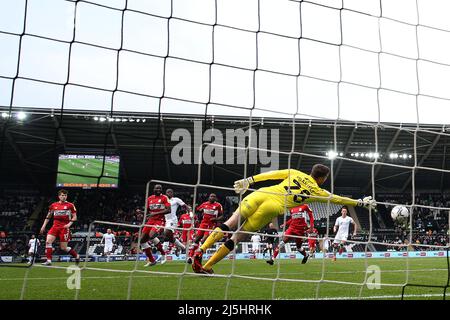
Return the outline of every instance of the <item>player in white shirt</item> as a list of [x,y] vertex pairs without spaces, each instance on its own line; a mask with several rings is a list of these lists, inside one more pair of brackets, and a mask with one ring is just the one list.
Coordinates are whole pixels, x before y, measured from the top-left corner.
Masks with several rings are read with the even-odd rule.
[[330,246],[330,241],[329,237],[325,235],[322,241],[322,251],[325,255],[328,251]]
[[30,239],[28,244],[29,248],[28,253],[28,264],[30,265],[34,262],[35,256],[38,251],[40,244],[39,238],[38,240],[35,236],[36,235],[32,235]]
[[333,230],[336,234],[333,243],[333,249],[334,255],[333,260],[336,261],[336,251],[339,246],[339,254],[342,254],[343,250],[349,234],[350,224],[353,224],[353,235],[356,235],[357,228],[355,222],[351,217],[347,216],[348,209],[345,205],[341,209],[341,217],[337,217]]
[[[184,244],[177,238],[174,237],[174,233],[178,225],[178,221],[177,212],[180,207],[186,211],[190,211],[192,209],[187,205],[179,198],[174,196],[174,191],[171,189],[166,189],[166,196],[168,197],[171,208],[171,212],[166,214],[165,215],[165,227],[164,231],[165,239],[170,243],[175,245],[177,249],[176,250],[176,255],[179,256],[179,250],[185,250],[186,248]],[[165,259],[161,260],[161,264],[163,264],[167,261]]]
[[252,253],[254,254],[259,253],[260,249],[261,237],[259,234],[255,234],[251,236],[252,248]]
[[103,239],[102,237],[101,243],[105,242],[104,243],[104,255],[108,256],[107,257],[107,262],[109,262],[109,255],[112,253],[114,244],[115,242],[115,237],[111,229],[107,229],[107,233],[103,234]]

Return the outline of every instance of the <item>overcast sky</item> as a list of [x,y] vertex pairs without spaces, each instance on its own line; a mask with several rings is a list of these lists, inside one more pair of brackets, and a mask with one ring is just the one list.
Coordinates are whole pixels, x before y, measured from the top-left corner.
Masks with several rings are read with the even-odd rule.
[[[115,111],[156,112],[162,96],[162,113],[204,113],[208,103],[208,113],[249,116],[253,106],[253,116],[315,117],[331,119],[412,123],[433,123],[450,124],[450,0],[418,0],[418,10],[415,0],[381,0],[383,17],[379,18],[380,0],[344,0],[344,10],[340,10],[341,0],[313,0],[306,2],[279,0],[260,0],[258,17],[258,0],[173,0],[173,9],[170,0],[96,0],[75,2],[68,0],[28,0],[26,25],[24,30],[25,0],[0,0],[0,106],[9,107],[19,57],[19,71],[13,94],[13,107],[60,108],[63,102],[66,109],[109,111],[112,105]],[[19,56],[20,36],[23,32],[21,52]]]

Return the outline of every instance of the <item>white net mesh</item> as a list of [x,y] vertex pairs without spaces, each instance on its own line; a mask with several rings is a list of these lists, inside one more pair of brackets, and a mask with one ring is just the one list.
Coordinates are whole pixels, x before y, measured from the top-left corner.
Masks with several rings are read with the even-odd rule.
[[[410,247],[414,239],[413,228],[417,210],[440,210],[439,216],[449,219],[442,211],[450,210],[446,204],[435,206],[420,199],[420,192],[437,188],[417,185],[416,177],[440,175],[442,192],[449,171],[446,167],[445,144],[449,135],[445,124],[449,123],[448,105],[450,98],[446,86],[450,63],[447,44],[450,27],[444,13],[449,5],[443,1],[366,1],[275,1],[271,0],[237,1],[119,1],[7,1],[3,0],[0,16],[0,37],[6,58],[0,66],[0,104],[6,120],[2,132],[2,151],[8,138],[8,130],[15,112],[27,107],[44,113],[53,108],[61,114],[90,112],[110,119],[127,112],[156,114],[158,130],[151,144],[154,154],[164,116],[178,113],[204,115],[214,129],[214,117],[234,115],[243,119],[247,129],[269,118],[283,119],[279,126],[291,126],[286,148],[257,144],[258,139],[251,130],[243,144],[207,142],[202,139],[194,142],[193,161],[198,165],[195,183],[181,183],[174,178],[150,181],[166,186],[189,188],[194,195],[193,204],[197,202],[198,189],[232,191],[232,187],[203,182],[204,168],[209,165],[202,156],[206,146],[222,150],[244,150],[244,156],[231,159],[242,165],[238,174],[243,178],[250,176],[252,151],[280,155],[282,168],[306,168],[305,162],[330,162],[330,192],[335,193],[336,179],[353,174],[344,165],[350,163],[362,171],[366,182],[362,185],[358,182],[349,193],[379,198],[379,188],[386,194],[395,189],[401,195],[411,195],[408,203],[393,200],[377,202],[388,211],[395,204],[407,205],[411,212],[407,233],[408,243],[388,244],[393,247]],[[214,277],[226,279],[222,299],[234,298],[235,281],[243,279],[272,283],[270,299],[288,298],[289,283],[314,284],[314,290],[308,292],[308,298],[334,298],[332,287],[342,285],[358,288],[347,298],[385,297],[367,292],[370,257],[376,246],[387,247],[386,242],[374,240],[374,219],[378,219],[375,212],[369,210],[367,234],[359,241],[353,239],[347,242],[363,246],[364,262],[360,277],[344,281],[329,276],[332,272],[325,256],[320,262],[320,271],[312,276],[292,277],[283,273],[283,264],[279,263],[271,276],[241,274],[240,260],[232,259],[229,270]],[[131,270],[90,266],[86,261],[82,270],[130,273],[126,298],[132,299],[136,276],[143,274],[177,277],[176,298],[183,299],[186,290],[193,290],[186,279],[192,276],[190,265],[184,264],[181,272],[141,270],[137,258]],[[426,286],[446,290],[448,283],[418,284],[411,275],[410,255],[406,254],[402,271],[406,276],[400,281],[382,280],[381,287],[403,287],[402,298],[408,286]],[[330,139],[315,142],[331,147],[329,151],[306,148],[312,124],[331,129]],[[318,240],[333,239],[332,228],[337,209],[328,203],[314,208],[326,221],[325,232]],[[427,161],[439,142],[444,146],[442,165]],[[139,229],[139,236],[143,227],[108,221],[95,221],[90,225],[113,225]],[[427,248],[448,253],[448,242],[442,245],[416,244],[415,248]],[[390,141],[379,142],[382,130],[393,133]],[[395,176],[405,176],[401,186],[389,187]],[[340,128],[350,126],[352,130],[345,142]],[[27,269],[21,295],[26,291],[28,274]],[[380,178],[383,168],[390,168]],[[56,133],[64,126],[58,123]]]

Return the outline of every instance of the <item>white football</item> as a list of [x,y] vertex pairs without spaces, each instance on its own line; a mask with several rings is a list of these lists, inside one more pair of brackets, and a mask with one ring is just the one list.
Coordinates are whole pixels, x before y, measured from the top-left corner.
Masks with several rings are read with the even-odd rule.
[[391,209],[391,216],[394,221],[400,220],[404,220],[409,217],[409,211],[407,207],[399,205],[396,206]]

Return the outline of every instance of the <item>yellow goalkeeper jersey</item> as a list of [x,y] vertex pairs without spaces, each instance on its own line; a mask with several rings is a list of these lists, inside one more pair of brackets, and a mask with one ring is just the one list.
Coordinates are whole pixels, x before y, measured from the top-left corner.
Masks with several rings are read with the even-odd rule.
[[292,208],[305,203],[316,202],[331,202],[337,204],[355,206],[357,205],[357,200],[345,197],[335,195],[319,187],[314,178],[307,174],[297,170],[291,169],[287,169],[285,170],[280,170],[263,173],[253,176],[254,183],[255,182],[270,180],[278,180],[283,179],[283,181],[276,185],[259,189],[259,191],[265,192],[267,196],[272,198],[286,205],[287,208]]

